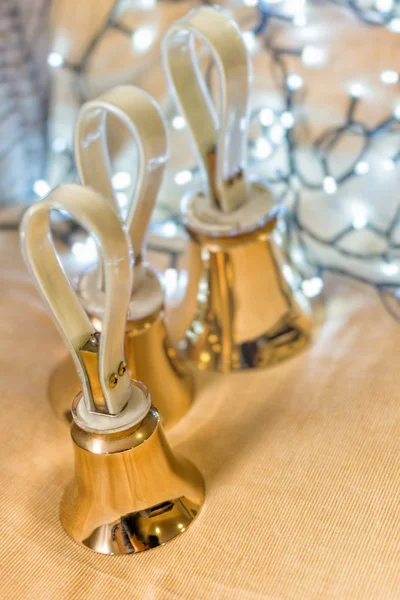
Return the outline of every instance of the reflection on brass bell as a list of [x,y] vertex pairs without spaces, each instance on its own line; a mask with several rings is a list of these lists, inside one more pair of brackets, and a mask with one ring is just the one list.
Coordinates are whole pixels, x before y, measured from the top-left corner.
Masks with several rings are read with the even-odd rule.
[[[127,317],[125,348],[128,369],[132,378],[146,381],[153,400],[159,410],[163,424],[167,428],[172,426],[190,409],[193,393],[193,379],[185,364],[170,343],[165,323],[163,291],[158,277],[152,268],[144,261],[146,236],[148,225],[162,180],[168,155],[166,127],[159,108],[153,99],[142,90],[128,85],[114,88],[99,98],[87,103],[81,108],[77,124],[75,151],[78,169],[82,182],[99,192],[117,209],[125,221],[133,249],[132,266],[134,273],[131,301]],[[113,191],[107,135],[110,130],[110,125],[114,126],[114,142],[122,135],[118,145],[123,146],[127,141],[122,134],[127,133],[130,142],[135,141],[138,149],[137,183],[124,214]],[[104,301],[102,274],[97,268],[86,272],[80,280],[78,291],[81,301],[97,330],[101,332],[103,319]],[[63,373],[52,379],[52,398],[62,384]],[[60,415],[69,411],[68,403],[55,408]]]
[[[107,201],[91,189],[68,184],[55,190],[27,211],[21,227],[22,244],[27,263],[65,341],[78,371],[82,388],[72,405],[73,422],[71,431],[75,457],[75,474],[62,499],[60,515],[63,527],[73,540],[86,547],[103,554],[128,554],[154,548],[182,534],[198,514],[204,502],[204,485],[202,477],[192,464],[174,455],[165,438],[157,409],[150,404],[150,395],[143,383],[130,380],[125,365],[124,347],[125,319],[132,288],[128,238],[121,226],[116,213]],[[52,208],[66,211],[95,238],[103,260],[104,292],[105,297],[102,333],[98,333],[88,318],[59,263],[50,233],[49,215]]]
[[[304,295],[296,297],[283,276],[284,266],[273,236],[279,213],[266,186],[248,177],[246,159],[250,70],[249,56],[241,34],[235,23],[221,11],[204,6],[192,11],[169,28],[163,40],[164,66],[171,90],[187,123],[199,161],[206,192],[193,190],[186,200],[185,225],[192,242],[198,249],[203,265],[196,284],[187,290],[186,305],[198,305],[186,338],[187,355],[199,368],[223,371],[265,367],[292,356],[306,345],[310,337],[311,323]],[[219,120],[201,76],[196,56],[192,49],[195,36],[207,46],[220,76]]]

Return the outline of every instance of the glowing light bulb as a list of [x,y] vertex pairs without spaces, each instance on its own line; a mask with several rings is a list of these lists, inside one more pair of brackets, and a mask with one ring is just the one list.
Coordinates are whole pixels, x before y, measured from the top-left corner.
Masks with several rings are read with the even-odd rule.
[[181,130],[185,128],[186,123],[184,118],[182,116],[178,115],[172,119],[172,127],[177,130]]
[[186,185],[187,184],[192,180],[193,176],[190,170],[184,170],[177,172],[174,178],[175,183],[180,186]]
[[58,138],[54,138],[51,144],[51,147],[54,153],[61,153],[65,151],[67,148],[67,143],[65,139],[61,137],[56,137]]
[[295,16],[293,20],[293,24],[298,27],[303,27],[307,24],[307,20],[305,15],[303,14],[299,14]]
[[361,98],[365,95],[365,90],[362,84],[360,83],[354,83],[350,85],[349,91],[350,95],[354,98]]
[[134,31],[132,35],[132,45],[135,51],[139,53],[146,52],[152,45],[154,41],[154,34],[153,30],[149,27],[142,27]]
[[115,174],[112,178],[112,184],[114,189],[120,191],[126,189],[131,183],[131,176],[128,172],[122,171],[120,171]]
[[389,22],[387,26],[389,30],[395,33],[400,33],[400,18],[394,18]]
[[386,70],[381,73],[381,81],[386,84],[389,85],[395,84],[399,82],[399,75],[396,71],[392,70]]
[[322,66],[325,62],[326,54],[324,50],[315,46],[309,45],[310,46],[305,46],[302,52],[302,61],[305,66],[310,68],[315,67]]
[[394,170],[395,166],[395,162],[391,159],[387,159],[383,161],[383,167],[386,172],[390,172]]
[[357,175],[361,175],[366,174],[370,171],[370,166],[368,162],[364,160],[361,160],[356,163],[354,170]]
[[399,267],[397,264],[390,262],[384,262],[382,266],[382,269],[385,274],[391,276],[396,275],[399,271]]
[[41,197],[45,195],[50,192],[50,186],[47,181],[43,179],[38,179],[40,180],[36,180],[33,184],[33,190],[36,195]]
[[121,208],[125,208],[127,206],[128,202],[128,197],[126,193],[122,192],[117,192],[116,195],[117,200],[119,205]]
[[313,278],[307,279],[302,282],[302,288],[304,295],[308,298],[313,298],[317,296],[322,292],[323,286],[323,281],[321,277],[315,276]]
[[286,111],[281,114],[280,121],[282,125],[285,129],[290,129],[294,126],[295,122],[295,119],[293,115],[290,111]]
[[84,262],[90,261],[94,261],[97,256],[97,250],[96,245],[93,238],[89,237],[85,242],[76,242],[72,245],[71,250],[72,254],[79,260],[86,261]]
[[283,127],[279,124],[276,124],[271,127],[269,134],[271,140],[276,144],[280,144],[284,138],[284,131]]
[[294,91],[296,91],[300,89],[303,85],[303,78],[299,75],[295,73],[294,73],[287,75],[286,82],[287,86],[289,90]]
[[58,52],[51,52],[48,54],[47,61],[48,65],[53,68],[57,68],[61,67],[64,63],[64,59],[62,55]]
[[242,34],[246,46],[249,52],[251,53],[255,51],[256,47],[256,37],[253,31],[246,31]]
[[337,183],[335,179],[331,176],[326,176],[323,180],[323,188],[326,193],[330,195],[336,194],[337,190]]
[[255,145],[253,153],[254,154],[256,158],[262,159],[267,158],[272,154],[273,149],[270,143],[264,138],[258,138],[255,143]]
[[377,9],[381,12],[386,13],[391,12],[393,9],[393,0],[375,0],[375,5]]
[[176,236],[177,232],[178,232],[178,228],[175,222],[171,221],[168,221],[162,225],[162,232],[165,237],[171,238],[175,236]]
[[262,125],[266,127],[267,127],[271,126],[275,119],[275,115],[273,111],[269,108],[265,108],[260,111],[259,115],[259,119]]
[[352,210],[353,214],[353,219],[352,224],[354,228],[358,230],[362,229],[366,226],[368,222],[366,210],[364,206],[360,205],[354,205]]

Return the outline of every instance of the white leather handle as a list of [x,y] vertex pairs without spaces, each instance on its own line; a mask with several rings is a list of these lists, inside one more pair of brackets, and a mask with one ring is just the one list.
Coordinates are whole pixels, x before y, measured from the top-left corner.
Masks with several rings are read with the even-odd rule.
[[[177,21],[167,30],[162,43],[163,63],[171,91],[189,127],[209,194],[219,209],[227,213],[232,212],[247,200],[248,190],[246,175],[248,127],[248,109],[251,68],[249,56],[243,38],[237,25],[219,9],[203,6],[189,12],[185,17]],[[215,109],[200,71],[194,44],[196,38],[200,39],[210,50],[218,70],[220,89],[220,117],[218,121]]]
[[119,208],[112,186],[112,175],[106,127],[107,115],[113,114],[124,124],[137,144],[139,157],[138,178],[130,199],[126,222],[131,242],[135,255],[144,255],[145,236],[162,180],[168,155],[168,142],[166,124],[157,103],[145,91],[130,85],[122,85],[114,88],[98,98],[83,105],[79,113],[75,137],[75,155],[80,178],[84,185],[89,185],[110,201],[114,207]]
[[132,394],[128,372],[118,378],[118,383],[114,388],[110,388],[110,376],[118,371],[118,367],[124,360],[124,346],[125,322],[131,291],[131,278],[129,242],[116,213],[107,201],[93,190],[76,185],[66,185],[52,191],[47,197],[30,207],[25,214],[21,226],[21,238],[25,259],[36,281],[38,287],[72,355],[80,377],[88,412],[93,410],[93,398],[87,372],[79,352],[95,333],[94,328],[81,305],[60,263],[50,232],[50,210],[55,209],[66,211],[93,236],[104,261],[105,288],[106,292],[105,307],[98,359],[98,375],[109,415],[118,415],[127,404]]

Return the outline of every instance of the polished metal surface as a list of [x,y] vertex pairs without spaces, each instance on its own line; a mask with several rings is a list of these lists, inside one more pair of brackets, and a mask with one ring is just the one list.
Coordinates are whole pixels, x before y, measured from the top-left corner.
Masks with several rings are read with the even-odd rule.
[[[105,554],[127,554],[139,552],[162,545],[183,533],[197,516],[204,502],[204,482],[198,470],[189,462],[174,455],[165,438],[157,410],[152,406],[148,414],[139,425],[116,434],[105,434],[86,431],[74,422],[71,429],[75,458],[75,474],[62,499],[60,515],[63,527],[74,541],[97,552]],[[73,413],[81,399],[80,395],[74,402]],[[145,389],[138,381],[131,383]]]
[[[197,285],[197,309],[190,328],[186,335],[185,348],[187,358],[193,361],[199,369],[226,372],[245,369],[264,368],[295,355],[307,345],[311,331],[311,319],[299,305],[283,275],[280,252],[270,235],[277,223],[275,217],[253,231],[235,236],[213,237],[200,234],[188,228],[188,232],[193,242],[197,245],[203,261],[203,270]],[[188,296],[187,302],[193,302]]]

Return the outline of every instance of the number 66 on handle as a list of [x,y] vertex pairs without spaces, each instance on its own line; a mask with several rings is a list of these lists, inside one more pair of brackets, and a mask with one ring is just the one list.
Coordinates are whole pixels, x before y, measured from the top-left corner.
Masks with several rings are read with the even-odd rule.
[[[108,554],[134,553],[160,545],[181,534],[197,515],[204,501],[204,484],[201,476],[193,465],[177,458],[170,449],[164,435],[156,408],[151,406],[149,393],[143,383],[129,380],[124,357],[125,320],[131,293],[130,249],[128,240],[115,211],[104,198],[92,190],[74,185],[67,185],[53,191],[44,199],[28,209],[21,225],[22,246],[27,264],[72,356],[81,380],[83,391],[73,400],[71,433],[75,456],[75,476],[65,491],[61,505],[61,521],[67,533],[77,542],[97,552]],[[53,208],[66,211],[94,237],[103,260],[105,304],[102,333],[98,334],[84,311],[61,266],[50,233],[50,212]]]

